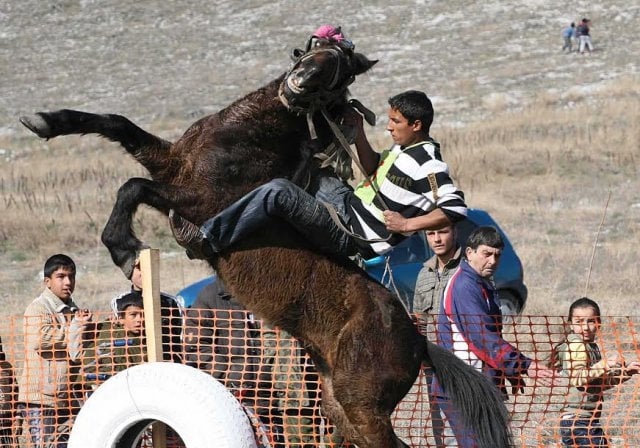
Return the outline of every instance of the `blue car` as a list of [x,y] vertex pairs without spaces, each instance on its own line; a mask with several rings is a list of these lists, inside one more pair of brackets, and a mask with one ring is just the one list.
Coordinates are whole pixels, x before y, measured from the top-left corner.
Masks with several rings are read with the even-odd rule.
[[[367,273],[392,291],[397,293],[402,301],[411,309],[417,276],[425,261],[430,258],[433,254],[426,242],[423,232],[418,232],[401,243],[388,253],[365,261],[364,266]],[[523,269],[522,264],[506,234],[486,211],[479,209],[469,209],[467,219],[457,223],[457,234],[459,245],[463,248],[469,235],[477,226],[492,226],[498,229],[503,238],[505,245],[499,266],[494,275],[494,281],[498,292],[503,315],[517,315],[523,311],[527,297],[527,289],[523,280]],[[188,286],[176,294],[183,298],[185,306],[191,306],[202,288],[216,279],[215,275],[203,279]]]

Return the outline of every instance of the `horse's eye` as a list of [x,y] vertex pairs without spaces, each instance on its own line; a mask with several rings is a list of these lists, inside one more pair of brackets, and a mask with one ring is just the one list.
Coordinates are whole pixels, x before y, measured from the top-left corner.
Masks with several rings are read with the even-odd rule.
[[319,38],[315,38],[312,43],[312,47],[315,48],[317,48],[329,45],[329,41],[327,39]]

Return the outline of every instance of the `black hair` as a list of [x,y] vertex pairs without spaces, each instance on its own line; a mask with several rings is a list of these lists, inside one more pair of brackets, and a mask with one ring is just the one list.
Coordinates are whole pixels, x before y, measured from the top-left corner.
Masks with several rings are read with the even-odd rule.
[[[595,301],[587,297],[583,297],[576,300],[570,305],[569,312],[567,319],[567,323],[571,323],[572,318],[574,312],[576,308],[593,308],[599,323],[601,319],[601,314],[599,306]],[[548,363],[548,367],[552,368],[558,371],[562,370],[561,369],[561,365],[559,359],[559,347],[565,343],[563,342],[556,345],[552,348],[550,359]]]
[[417,119],[422,123],[422,130],[428,135],[434,116],[434,110],[431,101],[424,92],[415,90],[409,90],[396,95],[388,99],[388,103],[390,107],[397,110],[408,120],[409,124],[413,124]]
[[71,271],[75,274],[76,270],[76,266],[73,260],[68,256],[64,254],[55,254],[47,259],[44,265],[44,269],[43,270],[45,278],[51,278],[51,275],[57,270],[61,268]]
[[592,307],[599,321],[600,321],[601,314],[599,306],[595,301],[587,297],[583,297],[578,299],[571,304],[569,309],[568,320],[570,322],[573,316],[573,313],[576,308],[585,308]]
[[141,291],[132,291],[123,295],[116,300],[116,307],[119,314],[123,313],[129,306],[136,306],[143,309],[143,299]]
[[504,249],[504,241],[496,228],[492,226],[480,226],[473,230],[467,239],[466,247],[475,251],[479,246],[484,245],[498,249]]

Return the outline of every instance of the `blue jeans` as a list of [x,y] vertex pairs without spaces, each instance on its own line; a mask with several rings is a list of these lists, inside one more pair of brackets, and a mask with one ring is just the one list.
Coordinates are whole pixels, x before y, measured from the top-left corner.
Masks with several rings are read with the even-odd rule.
[[[441,411],[445,416],[450,428],[454,435],[459,448],[474,448],[478,447],[474,433],[464,424],[462,417],[457,409],[455,409],[450,399],[449,398],[437,395],[435,396],[435,400]],[[443,442],[446,446],[450,446],[450,439],[447,435],[447,431],[445,426]]]
[[69,436],[69,433],[58,434],[58,425],[68,418],[58,416],[54,408],[37,404],[27,404],[19,407],[22,417],[27,424],[32,448],[66,448]]
[[427,386],[429,401],[429,413],[431,420],[433,436],[436,448],[440,448],[458,445],[453,432],[448,422],[444,413],[441,409],[438,399],[433,389],[433,381],[434,371],[429,367],[424,367],[425,378]]
[[269,226],[291,226],[316,248],[323,252],[340,256],[349,256],[360,252],[366,259],[375,255],[370,247],[357,244],[355,240],[337,226],[326,209],[319,201],[323,201],[332,205],[340,216],[348,229],[349,217],[347,210],[348,202],[354,191],[335,176],[320,176],[312,184],[308,193],[287,179],[275,179],[255,189],[203,224],[201,228],[202,233],[214,252],[220,252],[245,239],[253,233]]
[[590,419],[586,418],[582,419],[578,417],[573,419],[562,419],[560,423],[560,432],[563,445],[567,447],[590,447],[605,448],[609,446],[606,436],[600,424],[599,420]]

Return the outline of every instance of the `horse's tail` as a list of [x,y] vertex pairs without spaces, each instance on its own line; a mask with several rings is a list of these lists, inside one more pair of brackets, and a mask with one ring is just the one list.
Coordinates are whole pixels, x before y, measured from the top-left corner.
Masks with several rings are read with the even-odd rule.
[[451,352],[441,347],[427,341],[424,357],[428,365],[432,366],[436,378],[458,412],[467,428],[473,433],[480,448],[508,448],[514,446],[510,429],[508,412],[496,386],[484,375],[463,362]]

